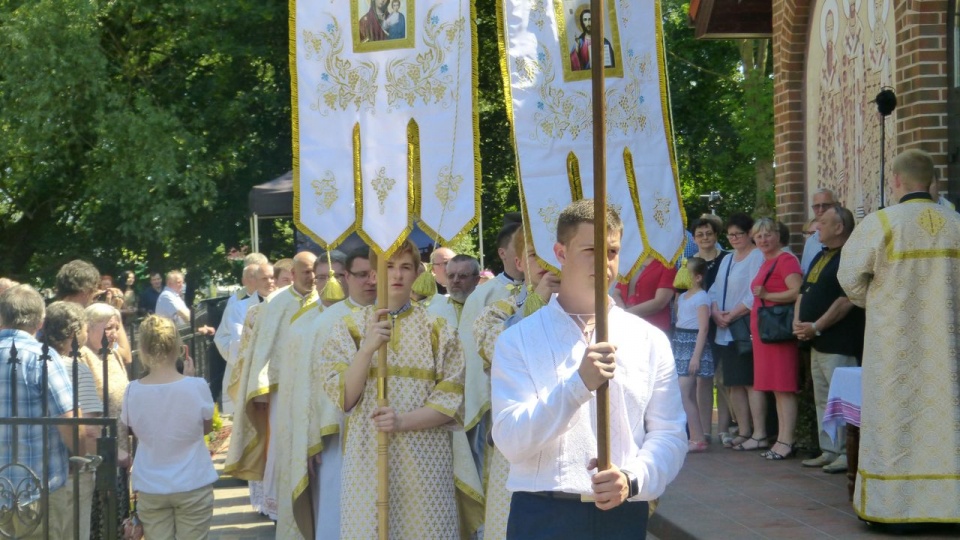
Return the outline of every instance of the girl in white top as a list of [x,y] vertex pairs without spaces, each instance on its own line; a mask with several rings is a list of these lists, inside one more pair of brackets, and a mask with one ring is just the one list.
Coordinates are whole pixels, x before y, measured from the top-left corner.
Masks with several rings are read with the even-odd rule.
[[[693,257],[686,261],[692,284],[689,289],[678,297],[677,320],[673,338],[673,349],[679,380],[683,405],[686,414],[689,434],[688,452],[704,452],[708,445],[705,435],[710,429],[712,406],[712,382],[714,374],[714,363],[711,350],[707,343],[710,317],[710,297],[703,287],[707,266],[706,261],[698,257]],[[697,389],[701,386],[709,391],[705,396],[701,396]]]
[[218,478],[203,437],[211,430],[214,405],[208,386],[203,379],[179,374],[175,363],[182,348],[185,355],[184,371],[192,376],[193,364],[172,321],[152,314],[140,326],[140,356],[150,370],[147,376],[130,384],[125,395],[121,417],[139,441],[132,471],[133,488],[139,495],[137,510],[147,538],[202,540],[208,538],[213,512],[213,484]]

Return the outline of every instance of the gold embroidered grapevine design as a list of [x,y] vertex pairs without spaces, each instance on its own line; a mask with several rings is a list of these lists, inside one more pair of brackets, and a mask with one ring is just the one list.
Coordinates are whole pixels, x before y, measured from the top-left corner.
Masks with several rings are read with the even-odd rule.
[[337,201],[339,195],[334,174],[328,170],[325,173],[322,179],[315,179],[311,182],[316,198],[316,211],[318,215],[321,215],[331,208],[333,204]]
[[374,109],[378,87],[376,83],[379,68],[375,62],[357,60],[355,66],[353,61],[341,58],[344,46],[341,25],[331,16],[332,22],[327,25],[325,31],[317,31],[303,30],[304,56],[306,60],[314,60],[323,64],[324,70],[321,76],[321,82],[316,85],[316,97],[311,104],[311,109],[325,115],[332,110],[345,110],[352,105],[359,111],[361,108]]
[[452,21],[443,22],[434,12],[441,6],[437,4],[428,10],[423,25],[426,50],[413,57],[395,59],[388,62],[385,69],[387,98],[390,109],[399,108],[403,102],[412,107],[419,98],[425,104],[435,103],[447,108],[452,102],[455,83],[455,75],[451,70],[447,62],[465,29],[465,21],[462,17]]

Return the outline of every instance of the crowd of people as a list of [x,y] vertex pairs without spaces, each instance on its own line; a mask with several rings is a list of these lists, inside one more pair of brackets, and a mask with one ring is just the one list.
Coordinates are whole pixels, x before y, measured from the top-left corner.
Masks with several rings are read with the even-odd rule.
[[[864,520],[882,522],[957,520],[955,444],[926,444],[930,436],[960,425],[957,396],[960,217],[931,200],[933,165],[928,154],[908,150],[894,161],[893,189],[900,204],[870,215],[859,225],[828,188],[816,191],[801,259],[789,251],[789,231],[771,218],[705,215],[691,223],[687,254],[676,266],[652,257],[630,281],[611,286],[606,341],[595,338],[593,201],[577,201],[559,215],[555,250],[560,275],[541,265],[517,215],[507,214],[496,244],[505,271],[482,283],[478,259],[444,248],[434,249],[426,265],[417,246],[408,241],[389,257],[382,275],[372,250],[316,254],[306,251],[272,263],[258,252],[245,257],[241,288],[228,299],[219,327],[205,329],[227,363],[222,382],[196,379],[176,327],[190,321],[190,310],[182,298],[183,274],[152,275],[150,288],[134,295],[131,274],[122,278],[123,291],[82,260],[66,264],[57,276],[57,300],[48,306],[31,286],[12,284],[0,295],[0,389],[10,388],[9,358],[14,341],[20,361],[18,416],[40,416],[38,331],[50,345],[49,416],[110,416],[120,418],[118,467],[130,473],[139,516],[149,538],[206,538],[212,520],[214,469],[202,437],[209,432],[216,398],[234,418],[224,472],[249,483],[251,507],[277,521],[277,538],[374,538],[378,527],[377,440],[388,433],[389,529],[392,538],[626,538],[645,530],[649,507],[679,471],[687,453],[756,451],[764,459],[783,462],[795,456],[799,390],[805,377],[812,378],[820,451],[799,464],[832,473],[848,470],[845,439],[826,432],[821,424],[834,369],[863,365],[863,432],[855,509]],[[77,449],[70,430],[50,428],[55,449],[50,453],[51,531],[73,531],[72,499],[81,500],[81,538],[89,537],[94,471],[67,462],[68,455],[84,455],[96,433],[84,433]],[[607,382],[609,396],[610,464],[601,470],[596,448],[596,390]],[[154,311],[139,327],[139,352],[148,374],[131,382],[127,374],[132,355],[122,315],[139,310]],[[608,281],[615,284],[623,225],[615,211],[606,208]],[[388,401],[380,401],[376,355],[386,349]],[[22,428],[21,446],[39,444],[42,427]],[[40,453],[33,447],[18,458],[40,471]],[[375,308],[379,281],[386,281],[386,307]],[[0,460],[12,461],[10,445],[0,445]],[[0,400],[0,416],[11,416],[9,400]],[[75,495],[69,467],[82,478]],[[770,394],[777,421],[767,419]]]

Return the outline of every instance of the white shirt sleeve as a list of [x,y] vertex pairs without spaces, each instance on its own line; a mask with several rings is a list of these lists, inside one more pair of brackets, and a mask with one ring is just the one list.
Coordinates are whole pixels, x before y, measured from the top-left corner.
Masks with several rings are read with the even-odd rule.
[[[662,332],[650,332],[649,336],[652,342],[651,353],[654,357],[655,377],[653,392],[645,411],[643,437],[635,441],[640,448],[639,454],[619,467],[635,474],[639,480],[640,492],[633,500],[652,500],[662,495],[669,483],[675,478],[682,466],[687,451],[686,416],[683,410],[675,364],[669,341]],[[636,435],[642,433],[637,429]]]
[[519,462],[534,456],[546,445],[554,441],[569,428],[573,416],[593,395],[587,388],[576,370],[542,396],[538,396],[537,390],[530,377],[519,346],[519,334],[507,330],[497,342],[491,370],[493,431],[494,443],[510,463]]
[[741,301],[746,308],[752,309],[754,297],[750,284],[756,276],[764,262],[763,256],[759,249],[754,249],[744,262],[747,262],[748,274],[747,281],[743,296]]
[[[223,312],[223,316],[214,336],[214,342],[221,355],[227,362],[232,364],[229,355],[229,345],[231,340],[234,339],[233,326],[229,324],[229,315],[234,305],[238,303],[236,295],[231,295],[228,300]],[[236,335],[237,340],[240,335]]]

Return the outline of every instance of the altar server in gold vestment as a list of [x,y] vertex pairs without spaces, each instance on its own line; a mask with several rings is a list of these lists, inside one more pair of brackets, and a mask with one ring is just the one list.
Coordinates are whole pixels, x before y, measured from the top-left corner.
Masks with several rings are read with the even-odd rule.
[[[390,432],[389,463],[389,536],[399,540],[426,538],[455,540],[459,538],[451,431],[462,428],[463,398],[463,352],[455,331],[444,319],[429,314],[422,307],[410,304],[410,291],[421,261],[416,245],[408,241],[401,246],[387,264],[387,275],[376,278],[387,280],[388,309],[377,311],[371,306],[365,308],[356,318],[363,323],[359,328],[352,328],[349,320],[337,321],[322,354],[324,389],[328,396],[346,412],[341,493],[341,519],[341,539],[368,540],[377,537],[376,479],[377,431]],[[389,374],[387,385],[390,407],[377,407],[376,355],[380,345],[386,343]],[[386,315],[385,321],[376,321],[382,315]]]
[[[483,361],[484,369],[489,374],[497,338],[504,330],[545,305],[559,289],[559,277],[543,269],[537,262],[533,246],[526,247],[525,237],[522,231],[514,235],[513,244],[516,254],[516,265],[525,275],[529,291],[525,297],[514,296],[494,302],[483,310],[473,324],[479,354]],[[484,540],[505,540],[511,493],[505,488],[510,465],[500,451],[488,446],[485,452],[485,507]]]
[[935,173],[931,156],[919,150],[907,150],[894,159],[892,186],[897,204],[867,216],[853,232],[843,252],[837,279],[854,304],[866,308],[866,327],[863,360],[861,435],[859,460],[853,504],[859,517],[870,522],[893,523],[960,522],[960,458],[957,451],[960,438],[960,295],[960,215],[934,202],[928,192]]

